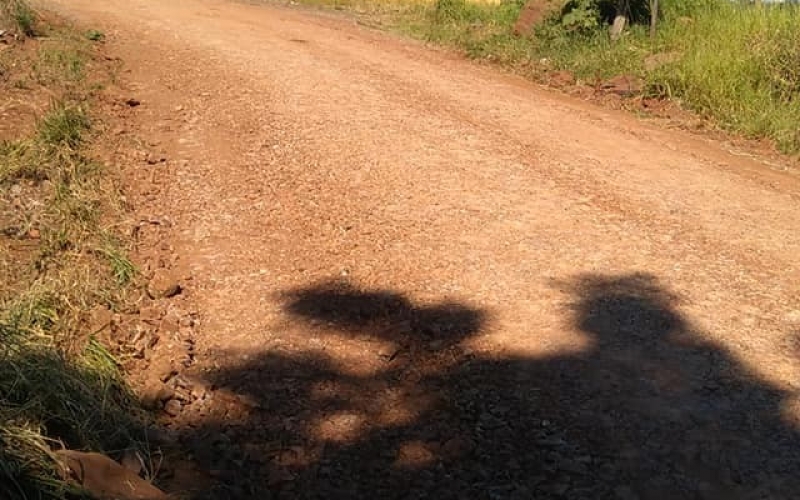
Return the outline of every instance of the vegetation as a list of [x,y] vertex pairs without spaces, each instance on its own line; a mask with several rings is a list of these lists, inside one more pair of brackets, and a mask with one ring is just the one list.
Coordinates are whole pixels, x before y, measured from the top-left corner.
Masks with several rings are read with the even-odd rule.
[[661,0],[659,22],[654,38],[649,33],[649,1],[628,2],[624,11],[632,22],[620,40],[612,41],[607,26],[618,8],[616,2],[605,0],[569,0],[531,33],[518,36],[513,33],[513,26],[525,1],[433,0],[425,4],[413,0],[384,3],[373,0],[305,0],[309,3],[334,5],[368,14],[379,13],[390,18],[394,28],[423,39],[460,48],[470,57],[499,63],[534,77],[556,70],[568,70],[589,84],[621,74],[639,77],[645,82],[645,93],[650,97],[673,99],[727,129],[749,137],[772,139],[783,152],[800,152],[800,27],[800,8],[797,4],[775,5],[755,5],[724,0]]
[[[54,451],[63,447],[111,452],[137,446],[136,406],[114,359],[95,337],[89,311],[122,308],[126,301],[126,285],[134,279],[136,271],[110,228],[118,215],[115,186],[107,172],[87,155],[94,121],[89,108],[94,93],[87,76],[91,52],[85,37],[69,31],[49,30],[47,43],[14,44],[0,53],[0,68],[6,68],[6,82],[0,81],[0,105],[4,96],[28,87],[9,82],[34,82],[53,100],[29,136],[0,140],[0,339],[0,498],[12,500],[80,498],[82,493],[64,482]],[[0,26],[13,21],[21,33],[32,35],[35,18],[32,11],[20,0],[0,0]]]
[[24,0],[2,0],[0,3],[0,19],[8,20],[15,29],[21,34],[25,36],[31,37],[35,35],[35,25],[36,17],[34,12]]

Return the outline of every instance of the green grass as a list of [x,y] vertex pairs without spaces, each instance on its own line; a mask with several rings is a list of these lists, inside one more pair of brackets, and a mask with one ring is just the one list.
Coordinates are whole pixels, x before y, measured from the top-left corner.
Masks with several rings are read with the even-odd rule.
[[21,0],[0,0],[0,21],[5,20],[11,23],[14,28],[21,34],[32,38],[35,34],[35,29],[36,17],[35,13],[25,1]]
[[652,75],[652,79],[662,83],[671,94],[679,98],[689,107],[714,119],[723,126],[751,137],[767,137],[773,139],[783,151],[794,152],[800,150],[800,24],[800,7],[746,8],[726,5],[703,11],[698,11],[692,24],[677,23],[666,26],[661,35],[661,41],[667,48],[684,54],[679,62]]
[[[721,0],[662,0],[657,36],[650,39],[647,26],[634,24],[617,42],[610,41],[607,28],[603,23],[571,25],[559,13],[529,36],[518,37],[511,32],[524,0],[508,0],[497,3],[461,0],[433,0],[426,2],[396,0],[390,3],[362,0],[304,0],[309,4],[335,6],[390,17],[392,29],[432,42],[458,48],[470,57],[500,64],[536,78],[554,70],[569,70],[589,84],[621,74],[638,76],[646,82],[646,92],[652,97],[670,97],[729,131],[753,138],[768,138],[786,153],[800,153],[800,6],[764,6],[760,8]],[[660,67],[648,68],[644,62],[653,54],[675,54],[674,60]]]
[[82,46],[80,41],[76,39],[66,39],[64,43],[58,46],[50,47],[44,47],[39,54],[39,60],[35,62],[34,69],[37,80],[41,85],[74,83],[83,81],[85,77],[87,55]]
[[[52,451],[63,447],[112,453],[130,448],[141,448],[139,410],[114,357],[93,335],[88,313],[97,307],[124,308],[127,288],[136,277],[136,269],[124,253],[124,243],[107,230],[120,216],[113,178],[87,152],[94,138],[90,108],[95,84],[88,82],[86,36],[66,30],[54,30],[32,59],[23,59],[29,51],[16,51],[14,46],[2,53],[14,81],[37,81],[54,98],[30,136],[0,144],[0,190],[18,188],[28,202],[22,208],[0,207],[0,318],[0,498],[12,500],[81,498],[81,493],[64,482]],[[28,236],[34,228],[39,233],[31,246]],[[0,0],[3,13],[14,3]],[[20,253],[19,240],[28,240]]]
[[136,437],[136,427],[128,412],[132,402],[113,360],[97,342],[89,338],[79,349],[74,344],[70,353],[57,343],[53,331],[66,326],[70,312],[66,299],[58,290],[41,288],[4,307],[4,313],[0,320],[1,357],[0,373],[0,483],[8,489],[2,497],[10,499],[45,498],[61,499],[74,490],[60,481],[59,469],[51,450],[66,447],[84,449],[116,450],[129,447]]
[[40,142],[52,148],[67,148],[73,151],[80,146],[90,126],[89,119],[84,109],[77,105],[56,104],[45,118],[39,123],[38,132]]
[[107,237],[105,244],[98,250],[106,259],[110,268],[115,281],[119,286],[123,287],[132,283],[138,274],[138,270],[136,267],[125,254],[116,238],[111,237]]
[[100,31],[92,29],[92,30],[87,31],[85,35],[88,40],[95,42],[103,41],[105,39],[105,35]]

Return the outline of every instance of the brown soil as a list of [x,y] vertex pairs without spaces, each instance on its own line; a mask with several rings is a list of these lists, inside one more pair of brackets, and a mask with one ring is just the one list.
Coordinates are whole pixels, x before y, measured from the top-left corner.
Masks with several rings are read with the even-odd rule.
[[213,0],[50,0],[64,12],[102,29],[127,65],[125,95],[142,103],[124,110],[141,142],[125,159],[139,165],[131,181],[131,198],[141,215],[137,229],[146,273],[170,269],[159,285],[180,291],[148,319],[165,331],[158,351],[146,355],[141,384],[167,380],[171,387],[153,392],[154,405],[164,400],[163,433],[188,450],[179,466],[169,462],[161,481],[174,491],[187,483],[185,468],[197,468],[208,480],[194,498],[568,498],[572,499],[797,498],[800,492],[800,451],[797,340],[800,329],[800,183],[796,175],[727,152],[718,144],[561,96],[452,56],[321,14]]

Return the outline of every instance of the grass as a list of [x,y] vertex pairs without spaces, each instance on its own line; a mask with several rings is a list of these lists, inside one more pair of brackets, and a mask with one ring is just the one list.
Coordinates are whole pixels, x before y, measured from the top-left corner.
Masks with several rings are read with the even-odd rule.
[[[500,64],[538,79],[555,70],[568,70],[589,84],[621,74],[638,76],[646,82],[645,91],[649,96],[671,98],[729,131],[751,138],[772,140],[782,152],[800,153],[800,27],[800,5],[758,7],[721,0],[661,0],[661,18],[655,39],[649,36],[647,26],[635,23],[616,43],[610,40],[607,28],[597,17],[576,27],[558,13],[528,36],[515,36],[512,29],[525,0],[490,2],[466,0],[395,1],[387,2],[360,0],[306,0],[302,3],[346,8],[391,19],[389,25],[396,30],[432,42],[458,48],[470,57]],[[674,55],[667,64],[647,66],[647,59],[660,54]],[[574,0],[572,5],[585,5],[592,2]]]
[[88,40],[95,42],[103,41],[105,39],[105,35],[100,31],[96,30],[93,29],[86,32],[85,35]]
[[121,247],[120,243],[115,238],[108,236],[104,245],[98,250],[105,258],[110,268],[115,281],[121,288],[132,283],[138,274],[138,270],[125,254]]
[[25,36],[31,37],[35,36],[35,29],[36,17],[35,13],[24,0],[0,0],[0,21],[6,20],[21,34]]
[[[29,136],[0,144],[0,356],[0,498],[12,500],[82,498],[82,493],[64,482],[53,451],[63,447],[112,453],[140,446],[139,410],[114,357],[93,335],[89,312],[98,307],[115,309],[125,307],[126,287],[135,281],[137,270],[124,253],[124,244],[107,227],[120,217],[113,178],[86,153],[94,138],[91,106],[94,84],[88,81],[88,37],[66,30],[52,30],[48,40],[38,45],[36,55],[27,60],[14,45],[2,54],[12,81],[32,81],[44,86],[53,100]],[[26,12],[18,0],[0,0],[1,13]],[[15,189],[24,203],[15,206],[5,194]]]

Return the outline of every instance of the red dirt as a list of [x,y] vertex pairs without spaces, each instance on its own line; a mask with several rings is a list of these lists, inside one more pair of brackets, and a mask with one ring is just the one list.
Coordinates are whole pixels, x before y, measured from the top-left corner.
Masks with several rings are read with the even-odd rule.
[[797,176],[727,152],[720,145],[548,92],[527,82],[339,19],[302,11],[208,0],[52,0],[62,11],[103,29],[130,71],[122,76],[141,105],[134,109],[136,130],[159,158],[154,164],[141,157],[141,172],[132,188],[143,219],[164,221],[150,268],[171,267],[199,318],[194,323],[194,365],[187,373],[203,389],[164,420],[191,452],[186,458],[219,484],[196,494],[198,498],[655,498],[796,498],[800,492],[800,453],[797,340],[800,323],[800,183]]

